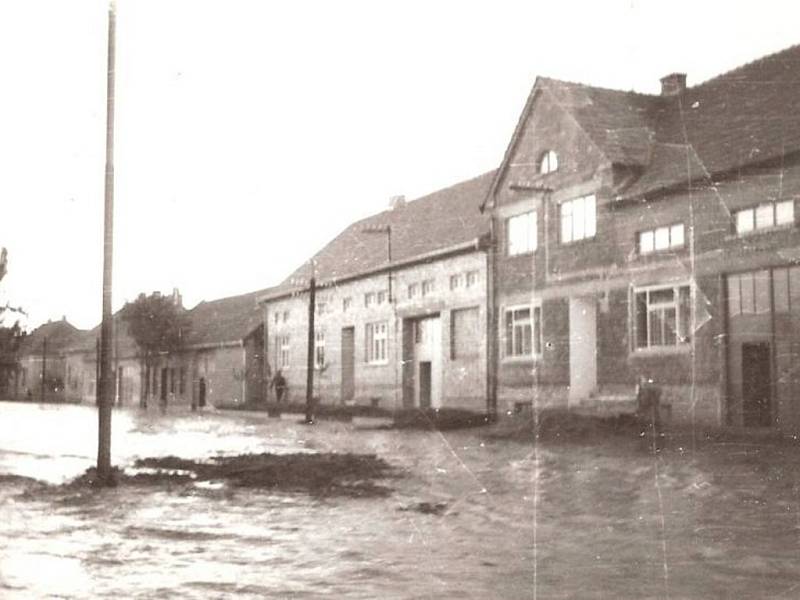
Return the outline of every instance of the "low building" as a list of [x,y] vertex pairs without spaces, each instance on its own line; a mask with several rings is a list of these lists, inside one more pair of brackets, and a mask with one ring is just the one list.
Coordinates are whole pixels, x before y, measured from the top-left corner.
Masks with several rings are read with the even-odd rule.
[[[164,406],[203,407],[261,399],[265,387],[263,369],[263,326],[257,300],[264,292],[260,291],[201,303],[187,312],[188,330],[182,347],[179,351],[161,354],[146,362],[134,340],[129,334],[120,310],[114,316],[114,343],[112,352],[115,386],[114,401],[116,406]],[[100,330],[99,326],[83,335],[64,352],[67,369],[67,395],[75,401],[95,402],[97,391],[97,360]]]
[[302,401],[305,397],[308,359],[310,279],[314,276],[316,284],[313,344],[314,394],[324,403],[373,405],[387,408],[412,407],[459,407],[485,413],[488,359],[486,346],[488,281],[486,248],[489,220],[478,211],[494,174],[489,173],[413,201],[395,198],[388,210],[352,224],[281,284],[262,296],[268,365],[272,373],[280,369],[289,384],[289,401]]
[[676,419],[686,422],[800,428],[800,241],[796,205],[800,190],[800,123],[795,102],[800,90],[800,47],[793,47],[689,88],[684,74],[664,76],[661,95],[644,95],[543,78],[537,78],[486,201],[495,234],[491,264],[494,286],[492,353],[497,371],[496,397],[503,409],[531,403],[573,405],[632,396],[638,380],[650,380],[658,384]]
[[17,368],[13,388],[13,398],[18,399],[28,399],[38,401],[63,401],[67,398],[66,389],[69,373],[63,350],[71,344],[83,333],[68,322],[65,317],[58,321],[48,321],[24,337],[19,349]]

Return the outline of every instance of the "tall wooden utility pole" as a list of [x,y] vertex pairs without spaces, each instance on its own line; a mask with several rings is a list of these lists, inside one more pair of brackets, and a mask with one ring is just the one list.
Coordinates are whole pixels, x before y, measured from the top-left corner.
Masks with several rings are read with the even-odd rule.
[[109,485],[113,483],[110,455],[111,451],[111,417],[113,386],[112,377],[112,359],[111,354],[113,341],[112,302],[113,219],[114,173],[113,151],[114,147],[114,94],[115,72],[115,2],[112,0],[109,6],[108,23],[106,153],[104,201],[104,242],[101,337],[100,342],[100,388],[98,408],[98,435],[97,478],[99,483]]
[[313,271],[314,267],[312,262],[312,275],[309,282],[308,326],[307,370],[306,393],[306,405],[305,422],[309,424],[313,423],[313,404],[314,400],[313,396],[315,345],[315,325],[316,283],[315,273]]

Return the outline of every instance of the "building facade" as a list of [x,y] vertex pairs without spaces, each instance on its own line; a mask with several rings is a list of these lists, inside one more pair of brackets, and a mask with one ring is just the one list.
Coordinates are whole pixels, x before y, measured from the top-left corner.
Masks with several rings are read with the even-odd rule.
[[[115,406],[207,407],[261,400],[266,387],[263,366],[263,330],[257,298],[264,293],[262,291],[200,303],[188,312],[188,330],[184,345],[179,351],[163,353],[145,360],[131,336],[119,312],[114,316],[115,332],[112,359],[115,384]],[[63,353],[66,366],[66,394],[69,399],[80,402],[95,402],[97,390],[97,347],[100,327],[84,334]]]
[[486,412],[488,361],[486,338],[488,281],[486,246],[489,220],[478,211],[491,179],[491,173],[413,201],[398,203],[390,210],[351,225],[312,259],[313,267],[305,266],[263,297],[263,312],[267,341],[267,359],[271,372],[281,371],[287,381],[290,401],[303,401],[306,393],[310,296],[308,283],[313,273],[317,283],[313,339],[314,394],[323,403],[371,405],[386,408],[455,408]]
[[541,78],[537,79],[484,206],[492,214],[492,354],[497,376],[492,391],[502,409],[528,404],[569,406],[632,396],[638,381],[655,381],[678,421],[794,429],[800,426],[800,347],[796,330],[800,312],[800,249],[796,205],[800,187],[800,126],[794,110],[800,49],[792,48],[687,89],[684,74],[663,77],[660,97],[618,91]]

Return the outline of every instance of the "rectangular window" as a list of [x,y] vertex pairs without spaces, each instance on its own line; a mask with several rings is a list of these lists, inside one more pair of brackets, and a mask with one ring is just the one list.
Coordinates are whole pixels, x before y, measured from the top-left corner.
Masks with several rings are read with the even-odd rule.
[[481,328],[479,324],[479,311],[477,307],[461,309],[451,311],[451,359],[457,359],[475,357],[479,355],[480,344],[481,340]]
[[655,252],[659,252],[684,246],[684,227],[683,223],[660,227],[652,230],[644,231],[638,233],[638,250],[641,255],[646,255]]
[[789,288],[789,271],[787,268],[773,269],[773,287],[774,307],[775,313],[787,313],[790,311]]
[[591,195],[564,202],[560,205],[561,233],[561,243],[568,243],[580,240],[594,237],[596,234],[596,199],[594,195]]
[[386,302],[386,292],[384,291],[378,291],[377,293],[376,300],[378,305],[382,304]]
[[283,312],[283,321],[284,323],[289,321],[290,316],[290,312],[287,310]]
[[429,279],[422,282],[422,295],[423,297],[427,296],[431,294],[435,291],[435,280]]
[[343,312],[347,312],[350,308],[352,304],[352,299],[351,297],[347,297],[342,299],[342,308]]
[[381,322],[371,323],[366,324],[366,362],[373,364],[384,364],[388,362],[387,346],[388,340],[388,324],[385,320]]
[[759,230],[766,230],[777,227],[793,225],[795,221],[793,200],[785,200],[777,202],[768,202],[734,212],[735,232],[740,235]]
[[273,316],[273,319],[275,324],[279,323],[280,315],[280,313],[276,312],[275,312]]
[[179,393],[182,397],[185,393],[186,373],[186,368],[182,366],[179,371]]
[[536,211],[531,211],[523,214],[514,216],[507,219],[507,252],[509,256],[519,255],[535,251],[537,247],[537,215]]
[[278,359],[278,368],[284,369],[289,367],[290,363],[290,335],[283,335],[276,338],[276,342],[277,350],[276,354]]
[[729,316],[734,316],[742,313],[741,304],[741,278],[737,275],[729,275],[727,278],[728,304],[728,310]]
[[463,281],[464,279],[463,274],[455,274],[450,276],[450,290],[455,290],[461,288],[463,285]]
[[637,349],[642,349],[662,347],[672,347],[684,345],[690,341],[691,294],[689,285],[634,290],[634,326],[636,330],[633,337]]
[[174,368],[170,368],[169,373],[170,382],[169,389],[170,393],[174,394],[176,389],[176,383],[175,370]]
[[769,270],[762,270],[754,273],[755,301],[755,310],[756,314],[766,314],[770,312],[771,307]]
[[322,329],[315,332],[315,347],[314,354],[315,368],[319,369],[325,366],[325,333]]
[[504,315],[505,337],[505,356],[509,358],[514,357],[531,357],[541,354],[541,307],[537,306],[532,308],[528,307],[507,308]]
[[364,295],[364,304],[367,309],[376,303],[376,294],[373,292],[369,292]]
[[469,288],[477,285],[479,276],[479,272],[475,270],[469,271],[466,275],[466,287]]
[[407,285],[407,291],[408,299],[413,299],[419,296],[419,284],[415,283]]
[[321,315],[325,314],[327,311],[327,302],[323,301],[316,301],[315,306],[316,314]]

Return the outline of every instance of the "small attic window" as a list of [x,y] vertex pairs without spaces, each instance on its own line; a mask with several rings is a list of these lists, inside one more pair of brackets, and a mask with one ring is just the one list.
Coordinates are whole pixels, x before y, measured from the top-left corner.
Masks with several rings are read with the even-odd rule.
[[552,150],[548,150],[542,154],[539,163],[539,174],[546,174],[554,172],[558,169],[558,158],[556,153]]

